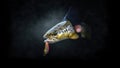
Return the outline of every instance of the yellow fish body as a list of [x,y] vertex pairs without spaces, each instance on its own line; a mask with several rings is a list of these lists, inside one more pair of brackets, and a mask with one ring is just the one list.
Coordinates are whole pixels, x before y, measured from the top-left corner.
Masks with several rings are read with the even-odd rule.
[[62,40],[69,39],[78,39],[79,37],[79,36],[75,31],[70,21],[63,21],[59,23],[54,26],[54,27],[47,31],[43,37],[47,39],[43,41],[46,42],[46,41],[50,43],[55,43]]

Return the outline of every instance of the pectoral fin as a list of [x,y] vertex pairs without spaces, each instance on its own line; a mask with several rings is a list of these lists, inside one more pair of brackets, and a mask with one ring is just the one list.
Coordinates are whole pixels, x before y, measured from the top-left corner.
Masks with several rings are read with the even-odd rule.
[[69,38],[72,39],[78,39],[79,37],[80,36],[75,33],[71,33],[70,35],[69,33]]

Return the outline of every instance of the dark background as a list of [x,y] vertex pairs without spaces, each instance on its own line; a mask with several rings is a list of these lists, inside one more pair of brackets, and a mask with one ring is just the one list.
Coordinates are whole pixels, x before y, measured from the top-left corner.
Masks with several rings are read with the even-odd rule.
[[[16,59],[19,60],[23,59],[27,59],[32,60],[30,59],[37,60],[69,60],[92,61],[98,61],[103,60],[107,61],[109,60],[109,56],[111,52],[110,46],[108,44],[109,40],[110,42],[109,34],[109,30],[108,25],[109,27],[108,18],[109,20],[108,13],[108,5],[106,0],[92,0],[94,1],[88,0],[63,0],[17,0],[12,0],[8,1],[8,19],[9,23],[7,25],[8,31],[8,35],[6,36],[9,36],[6,43],[4,44],[8,45],[8,51],[7,56],[8,54],[8,59],[12,60]],[[69,7],[73,7],[67,17],[72,23],[73,25],[80,24],[83,22],[90,26],[89,27],[88,30],[90,30],[91,35],[91,39],[85,39],[80,37],[80,39],[76,40],[66,40],[53,44],[50,45],[50,50],[49,54],[44,57],[43,54],[44,45],[43,41],[44,41],[43,37],[44,33],[56,24],[62,20]]]

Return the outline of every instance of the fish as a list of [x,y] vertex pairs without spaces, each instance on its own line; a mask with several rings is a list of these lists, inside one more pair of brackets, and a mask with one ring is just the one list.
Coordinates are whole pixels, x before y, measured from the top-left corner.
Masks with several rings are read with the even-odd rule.
[[74,29],[73,26],[69,20],[65,21],[63,21],[57,24],[45,33],[43,37],[46,39],[44,40],[45,44],[44,55],[46,55],[48,53],[49,49],[49,44],[51,44],[67,39],[74,39],[74,40],[79,38],[79,36]]
[[[64,15],[63,21],[60,22],[55,25],[44,34],[43,37],[45,40],[44,41],[45,45],[44,52],[44,56],[46,56],[49,52],[49,44],[53,44],[66,39],[70,39],[75,40],[79,38],[78,32],[79,33],[81,33],[81,36],[85,38],[86,37],[85,33],[86,35],[86,29],[85,28],[86,26],[79,25],[75,25],[73,28],[73,26],[71,22],[71,21],[66,18],[68,13],[69,13],[70,9],[69,9],[65,16]],[[84,23],[83,25],[85,25]]]

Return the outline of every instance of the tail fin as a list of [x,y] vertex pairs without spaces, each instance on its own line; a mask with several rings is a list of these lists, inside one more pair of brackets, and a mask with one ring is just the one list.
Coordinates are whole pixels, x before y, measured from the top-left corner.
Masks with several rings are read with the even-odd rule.
[[85,23],[81,23],[82,29],[81,33],[81,37],[88,39],[92,38],[91,37],[91,31],[90,27],[86,24]]

